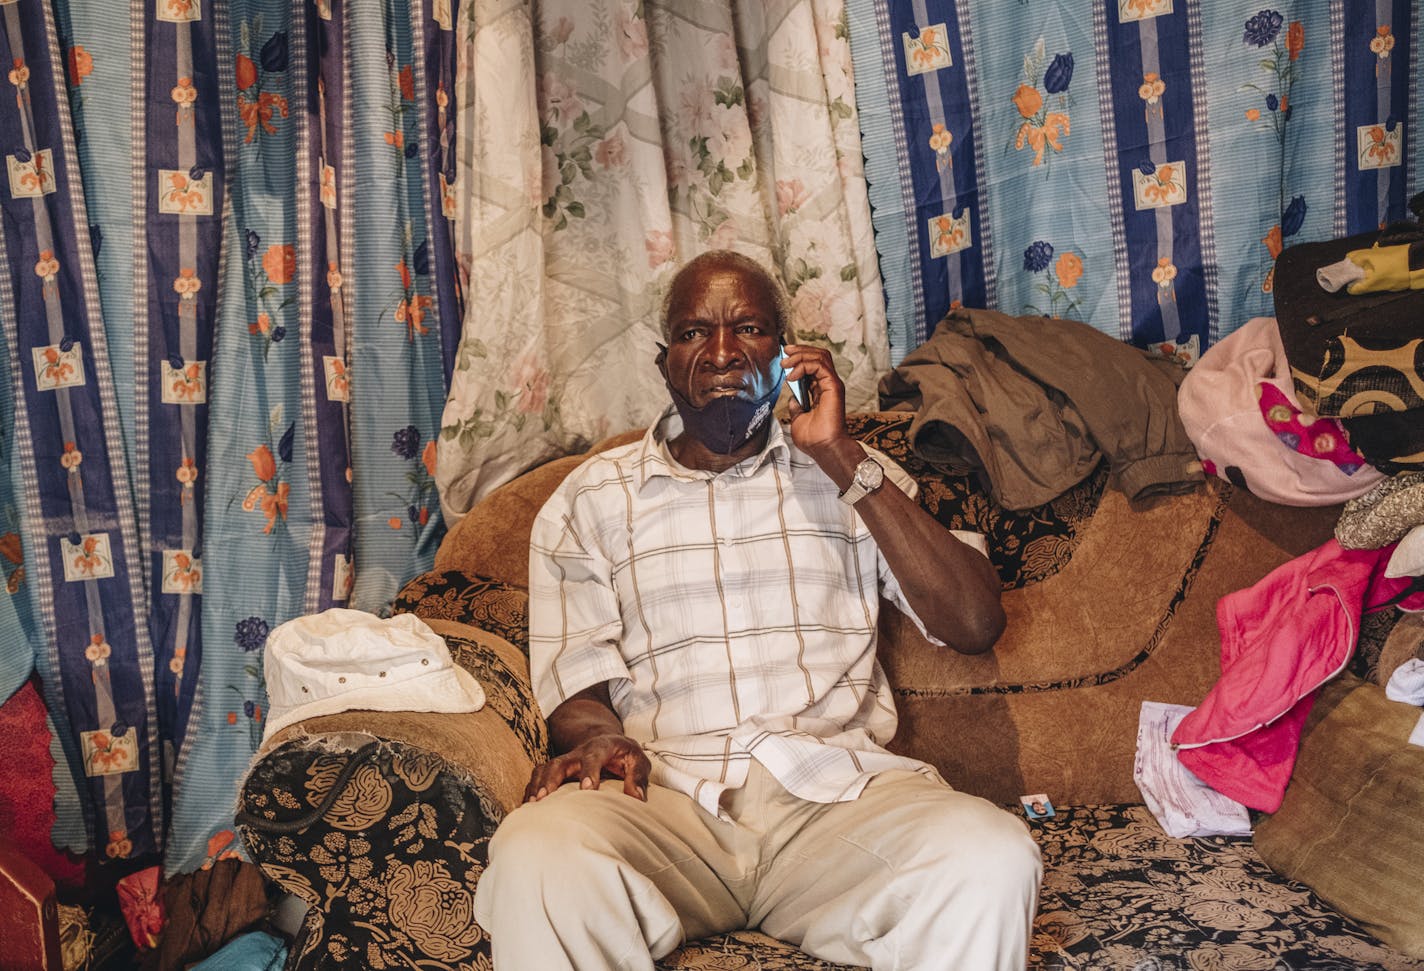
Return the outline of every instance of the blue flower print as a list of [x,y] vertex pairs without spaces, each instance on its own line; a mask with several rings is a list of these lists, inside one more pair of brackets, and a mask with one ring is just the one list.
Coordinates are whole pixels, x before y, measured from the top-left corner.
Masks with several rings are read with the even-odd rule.
[[1283,237],[1290,237],[1299,232],[1302,227],[1307,211],[1307,206],[1303,195],[1299,195],[1292,198],[1281,218],[1281,231]]
[[1279,12],[1269,9],[1263,9],[1246,21],[1243,38],[1246,43],[1262,48],[1272,43],[1275,39],[1283,23],[1283,17]]
[[1279,97],[1274,93],[1268,93],[1265,100],[1268,110],[1275,111],[1279,106]]
[[1072,78],[1074,66],[1074,59],[1071,52],[1057,54],[1045,72],[1043,82],[1045,91],[1050,94],[1063,93],[1068,87]]
[[252,616],[237,622],[234,640],[238,646],[248,653],[259,650],[264,646],[270,629],[266,621],[260,617]]
[[419,451],[421,442],[421,433],[415,426],[411,425],[394,432],[391,451],[406,461],[415,458]]
[[1025,270],[1036,273],[1045,270],[1050,264],[1055,250],[1050,243],[1041,240],[1033,242],[1024,252],[1024,266]]

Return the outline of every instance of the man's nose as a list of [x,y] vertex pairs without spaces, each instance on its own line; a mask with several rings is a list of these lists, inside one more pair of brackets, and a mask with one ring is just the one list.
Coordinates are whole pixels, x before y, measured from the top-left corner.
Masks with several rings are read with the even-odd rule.
[[714,327],[708,341],[708,357],[719,369],[744,361],[744,351],[734,329],[730,327]]

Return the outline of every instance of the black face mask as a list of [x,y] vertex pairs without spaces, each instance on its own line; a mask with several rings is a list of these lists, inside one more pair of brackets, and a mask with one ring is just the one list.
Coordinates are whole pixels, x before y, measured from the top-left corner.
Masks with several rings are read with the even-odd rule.
[[659,353],[655,361],[664,379],[686,431],[712,451],[719,454],[730,454],[745,445],[771,417],[772,409],[778,397],[785,372],[780,372],[774,385],[767,394],[758,399],[748,400],[739,396],[718,396],[701,408],[696,407],[674,387],[668,375],[666,365],[667,347],[658,343]]

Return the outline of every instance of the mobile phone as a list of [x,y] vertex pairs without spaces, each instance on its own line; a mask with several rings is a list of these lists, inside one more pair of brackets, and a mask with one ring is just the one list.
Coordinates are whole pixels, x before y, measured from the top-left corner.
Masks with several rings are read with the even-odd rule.
[[[812,382],[808,376],[788,381],[793,395],[802,408],[809,410],[811,406],[810,401],[810,390]],[[781,346],[781,355],[785,357],[785,345],[784,342]]]

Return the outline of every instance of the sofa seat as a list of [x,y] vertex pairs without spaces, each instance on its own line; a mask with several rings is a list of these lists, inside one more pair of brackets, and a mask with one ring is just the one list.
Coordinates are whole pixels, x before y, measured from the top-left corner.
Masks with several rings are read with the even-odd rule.
[[[501,808],[478,796],[467,769],[422,749],[360,733],[336,733],[293,740],[264,757],[243,789],[244,837],[266,873],[313,904],[288,968],[327,971],[356,967],[490,970],[487,938],[473,917],[473,894]],[[1030,828],[1042,851],[1045,873],[1033,935],[1030,968],[1339,971],[1424,971],[1424,963],[1393,952],[1325,904],[1306,887],[1281,880],[1261,861],[1248,838],[1173,839],[1165,835],[1144,806],[1121,804],[1066,807]],[[656,964],[661,971],[843,971],[756,931],[743,931],[690,943]]]
[[[931,761],[952,785],[1011,807],[1020,793],[1045,792],[1059,808],[1057,816],[1031,825],[1044,854],[1045,876],[1031,948],[1030,967],[1148,971],[1295,971],[1299,969],[1424,971],[1424,961],[1390,949],[1305,887],[1272,873],[1248,839],[1171,839],[1159,830],[1132,781],[1137,715],[1142,700],[1196,704],[1219,672],[1215,602],[1329,538],[1339,509],[1286,509],[1215,480],[1186,495],[1130,505],[1102,469],[1046,507],[1018,512],[999,510],[972,481],[930,469],[908,451],[909,414],[852,415],[853,432],[902,463],[921,485],[920,503],[945,525],[988,534],[1010,624],[993,653],[970,658],[931,648],[893,609],[882,612],[880,651],[902,718],[891,748]],[[432,571],[409,582],[392,608],[422,615],[487,692],[486,708],[464,716],[358,711],[313,718],[287,728],[265,743],[241,788],[238,828],[248,852],[270,878],[311,905],[288,967],[293,971],[355,967],[491,970],[489,938],[473,919],[473,896],[496,825],[518,806],[533,764],[543,759],[548,737],[528,684],[526,595],[529,527],[541,503],[580,459],[573,457],[542,466],[490,495],[445,538]],[[751,930],[691,943],[661,961],[660,969],[827,971],[830,967]],[[1389,627],[1371,622],[1351,669],[1373,680],[1423,640],[1394,645]]]

